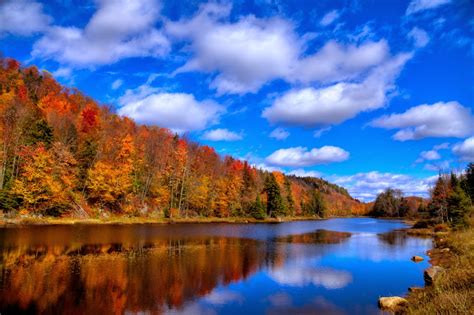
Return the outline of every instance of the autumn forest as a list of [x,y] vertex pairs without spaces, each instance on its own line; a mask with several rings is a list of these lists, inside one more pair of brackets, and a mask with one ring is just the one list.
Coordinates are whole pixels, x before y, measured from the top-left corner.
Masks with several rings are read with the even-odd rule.
[[250,217],[261,219],[268,217],[313,216],[364,214],[367,206],[351,197],[345,189],[319,178],[288,176],[281,173],[262,170],[231,156],[220,156],[213,148],[193,142],[164,128],[136,124],[133,120],[118,115],[108,106],[100,105],[77,90],[61,86],[48,72],[39,70],[35,67],[23,67],[15,59],[0,59],[0,207],[10,215],[57,216],[85,218],[96,218],[114,216],[131,216],[162,218],[195,217]]

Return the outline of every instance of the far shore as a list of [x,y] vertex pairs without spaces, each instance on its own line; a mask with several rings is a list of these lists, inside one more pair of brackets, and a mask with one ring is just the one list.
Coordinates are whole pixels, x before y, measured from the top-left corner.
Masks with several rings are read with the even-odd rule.
[[24,216],[26,217],[4,218],[0,218],[0,226],[19,225],[63,225],[86,224],[165,224],[188,223],[238,223],[242,224],[249,223],[274,223],[309,220],[323,220],[323,218],[315,217],[289,217],[257,219],[244,217],[228,217],[224,218],[214,217],[191,217],[169,218],[130,217],[117,216],[106,218],[70,218],[42,217]]
[[[150,224],[167,224],[190,223],[208,223],[251,224],[265,223],[267,224],[287,222],[297,221],[322,220],[337,218],[371,218],[366,216],[334,216],[323,218],[312,216],[283,217],[258,219],[246,217],[227,217],[223,218],[215,217],[191,217],[169,218],[133,217],[117,216],[113,216],[106,218],[86,218],[56,217],[45,217],[23,216],[10,218],[0,217],[0,227],[12,226],[43,225],[74,225],[78,224],[105,225]],[[373,218],[376,219],[400,220],[409,225],[413,225],[413,221],[407,220],[403,218]]]

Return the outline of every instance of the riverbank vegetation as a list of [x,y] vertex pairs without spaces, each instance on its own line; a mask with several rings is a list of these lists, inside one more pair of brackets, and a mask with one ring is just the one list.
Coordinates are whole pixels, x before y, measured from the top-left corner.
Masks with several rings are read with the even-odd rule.
[[436,279],[432,285],[426,287],[421,290],[414,290],[407,296],[408,304],[408,308],[402,313],[415,314],[474,314],[474,230],[473,223],[472,219],[469,228],[453,231],[446,235],[435,237],[435,247],[430,253],[431,259],[431,263],[445,268]]
[[419,219],[407,233],[411,235],[429,235],[434,237],[434,248],[428,252],[431,264],[440,270],[435,276],[429,276],[426,282],[427,273],[425,270],[425,287],[411,290],[403,307],[397,307],[393,312],[403,314],[474,314],[474,220],[473,216],[474,192],[474,164],[470,163],[462,174],[440,174],[427,202],[421,202],[417,211],[409,212],[406,201],[399,192],[389,189],[378,196],[370,213],[381,216],[398,216],[410,214]]
[[288,176],[281,173],[261,170],[244,161],[227,156],[221,157],[211,147],[200,145],[167,129],[151,126],[138,125],[128,118],[116,115],[111,108],[99,105],[93,100],[74,89],[67,88],[57,83],[50,74],[34,67],[22,68],[16,60],[0,59],[0,208],[7,218],[30,218],[53,217],[106,219],[110,217],[138,217],[154,219],[199,218],[217,217],[222,218],[237,217],[261,219],[268,218],[306,216],[360,215],[365,213],[365,204],[353,199],[345,189],[319,178]]
[[400,217],[418,219],[424,220],[415,225],[415,228],[425,228],[437,224],[446,224],[456,228],[468,227],[469,218],[473,215],[474,195],[474,163],[470,163],[464,172],[457,174],[453,173],[449,174],[439,174],[437,181],[431,191],[429,200],[412,197],[407,198],[403,197],[401,191],[390,188],[378,195],[370,211],[370,215],[377,217]]

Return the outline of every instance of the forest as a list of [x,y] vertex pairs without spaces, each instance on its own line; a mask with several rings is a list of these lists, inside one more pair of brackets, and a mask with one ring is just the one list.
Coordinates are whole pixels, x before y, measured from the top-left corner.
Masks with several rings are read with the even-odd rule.
[[452,226],[457,227],[464,227],[468,225],[474,202],[474,163],[470,163],[466,168],[465,172],[458,174],[453,173],[449,174],[439,174],[438,178],[434,186],[431,190],[429,200],[425,200],[421,198],[409,197],[404,197],[400,190],[390,188],[379,194],[373,204],[369,214],[376,217],[406,217],[426,219],[430,219],[438,223],[448,223]]
[[180,136],[164,128],[136,124],[133,120],[115,114],[112,106],[99,104],[76,89],[62,86],[46,71],[41,71],[34,66],[24,67],[15,59],[3,58],[0,62],[0,207],[7,216],[45,216],[91,218],[115,216],[176,218],[183,217],[252,217],[258,219],[270,217],[362,215],[366,212],[366,205],[350,196],[345,189],[319,178],[288,176],[280,172],[270,172],[254,167],[245,161],[217,154],[213,148],[191,141],[186,135]]

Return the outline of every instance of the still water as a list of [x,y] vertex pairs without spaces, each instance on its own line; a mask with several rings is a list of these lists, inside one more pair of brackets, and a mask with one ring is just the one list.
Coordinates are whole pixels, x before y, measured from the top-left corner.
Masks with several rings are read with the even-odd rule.
[[192,314],[378,314],[377,302],[378,296],[403,295],[409,286],[421,286],[423,282],[422,270],[428,266],[426,261],[417,264],[410,261],[411,256],[424,254],[432,245],[430,239],[409,237],[395,230],[405,227],[402,222],[364,218],[350,218],[268,224],[205,224],[37,226],[0,228],[0,313],[98,314],[127,313]]

